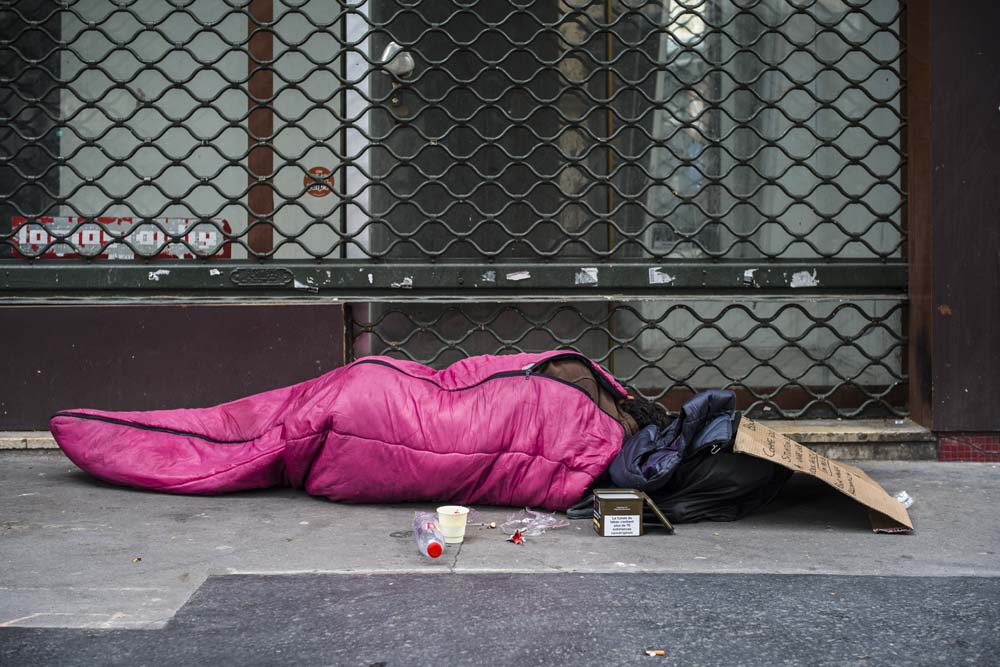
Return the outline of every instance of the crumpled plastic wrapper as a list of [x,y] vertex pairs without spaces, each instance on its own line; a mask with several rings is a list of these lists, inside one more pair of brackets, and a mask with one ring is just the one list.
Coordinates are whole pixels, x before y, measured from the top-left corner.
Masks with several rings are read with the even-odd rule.
[[567,519],[558,517],[555,513],[548,513],[531,510],[530,508],[526,508],[522,511],[509,515],[508,520],[500,525],[500,529],[506,534],[511,535],[519,531],[522,536],[529,537],[541,535],[548,530],[566,527],[571,524]]
[[893,498],[900,502],[904,508],[908,509],[913,505],[914,499],[904,490],[894,495]]

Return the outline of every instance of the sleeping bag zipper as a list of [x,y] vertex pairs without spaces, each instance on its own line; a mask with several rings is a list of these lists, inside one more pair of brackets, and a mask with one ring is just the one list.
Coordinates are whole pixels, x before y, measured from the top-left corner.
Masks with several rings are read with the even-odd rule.
[[535,363],[531,367],[532,371],[539,366],[554,361],[569,359],[575,359],[584,363],[589,367],[597,382],[607,391],[620,398],[624,398],[628,395],[620,390],[607,380],[602,369],[590,359],[582,354],[574,352],[565,352],[567,353],[558,354]]
[[[434,385],[443,391],[456,392],[475,388],[490,380],[507,377],[540,377],[560,383],[578,390],[590,399],[590,394],[583,388],[571,382],[547,375],[534,373],[536,367],[549,361],[568,358],[574,358],[586,362],[601,385],[619,397],[624,397],[624,394],[610,384],[600,371],[595,369],[593,362],[583,355],[576,353],[568,353],[547,358],[534,364],[523,370],[505,371],[490,375],[471,385],[450,389],[442,386],[433,380],[413,375],[388,362],[376,359],[362,359],[355,361],[351,365],[372,364],[390,368],[411,378],[424,381]],[[221,440],[202,434],[165,427],[142,424],[116,418],[69,411],[59,411],[53,417],[67,417],[97,421],[144,430],[201,439],[216,444],[243,444],[255,438],[236,440]]]
[[478,387],[486,382],[494,379],[523,376],[526,380],[532,377],[537,377],[556,382],[572,388],[582,393],[603,413],[607,415],[622,427],[623,431],[627,431],[624,425],[613,415],[605,411],[591,396],[585,389],[573,383],[563,379],[543,374],[536,374],[535,370],[538,366],[553,360],[573,358],[586,362],[599,384],[617,397],[623,398],[627,395],[609,383],[600,370],[594,368],[594,363],[582,354],[576,353],[568,353],[546,358],[520,370],[498,372],[486,377],[471,385],[453,388],[446,388],[431,379],[413,375],[390,363],[379,359],[359,359],[350,365],[370,364],[387,367],[411,378],[427,382],[437,387],[443,391],[452,392],[464,391]]
[[54,414],[51,418],[60,417],[65,417],[95,421],[128,427],[148,431],[188,437],[192,437],[216,444],[228,445],[233,444],[242,444],[250,442],[258,437],[238,440],[222,440],[207,435],[165,427],[142,424],[121,419],[99,415],[69,411],[61,411]]
[[382,360],[372,359],[360,359],[350,365],[371,364],[390,368],[408,377],[427,382],[446,392],[455,392],[468,390],[478,387],[488,381],[495,379],[517,377],[523,377],[527,380],[531,377],[539,377],[558,382],[574,388],[590,398],[586,390],[570,382],[550,376],[535,374],[534,369],[535,365],[526,369],[498,372],[484,378],[473,384],[461,387],[451,388],[444,387],[430,378],[426,378],[413,375],[390,363]]
[[548,362],[572,358],[586,363],[597,381],[603,388],[619,398],[625,398],[626,394],[610,383],[599,368],[595,368],[595,364],[587,357],[579,353],[568,352],[564,354],[560,354],[538,361],[526,368],[514,371],[504,371],[492,374],[471,385],[454,388],[446,388],[431,379],[413,375],[390,363],[379,359],[359,359],[350,365],[371,364],[387,367],[414,379],[422,380],[434,385],[440,389],[447,392],[462,391],[477,387],[489,380],[507,377],[514,377],[523,375],[526,379],[535,376],[558,382],[571,387],[583,393],[590,398],[590,394],[583,388],[571,382],[551,376],[535,373],[536,368]]

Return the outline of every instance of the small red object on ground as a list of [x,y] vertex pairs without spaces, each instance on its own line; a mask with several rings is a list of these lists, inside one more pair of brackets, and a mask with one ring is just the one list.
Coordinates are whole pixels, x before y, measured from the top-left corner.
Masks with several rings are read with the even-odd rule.
[[517,545],[522,545],[525,543],[525,539],[522,534],[520,530],[516,530],[513,535],[512,535],[507,539]]

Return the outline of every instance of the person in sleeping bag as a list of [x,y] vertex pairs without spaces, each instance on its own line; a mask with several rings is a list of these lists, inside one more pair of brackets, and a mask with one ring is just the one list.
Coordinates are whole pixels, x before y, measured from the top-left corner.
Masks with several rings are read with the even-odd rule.
[[623,442],[649,425],[664,429],[671,420],[662,406],[631,396],[605,369],[580,353],[562,350],[553,352],[470,357],[437,371],[415,362],[385,357],[366,357],[308,381],[208,408],[128,412],[74,409],[54,414],[49,427],[61,449],[81,469],[106,482],[171,493],[207,494],[288,485],[336,501],[358,503],[423,501],[530,506],[562,511],[579,500],[622,450]]

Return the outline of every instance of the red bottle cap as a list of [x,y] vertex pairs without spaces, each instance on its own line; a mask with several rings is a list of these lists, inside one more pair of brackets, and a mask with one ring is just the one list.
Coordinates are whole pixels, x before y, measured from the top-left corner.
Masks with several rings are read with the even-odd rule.
[[441,543],[436,542],[431,542],[427,547],[427,554],[432,558],[436,558],[440,557],[443,551]]

